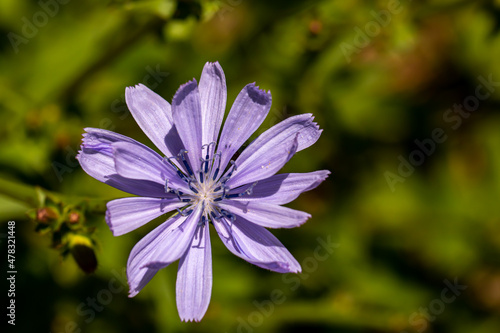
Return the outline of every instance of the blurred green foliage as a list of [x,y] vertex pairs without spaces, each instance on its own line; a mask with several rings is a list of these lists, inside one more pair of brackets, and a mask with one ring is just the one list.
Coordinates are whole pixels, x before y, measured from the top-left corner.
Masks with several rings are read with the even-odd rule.
[[[442,0],[416,1],[272,1],[224,0],[176,1],[162,0],[54,1],[3,0],[0,5],[0,179],[0,210],[3,237],[7,231],[7,221],[15,219],[17,240],[16,331],[67,332],[298,332],[465,332],[491,333],[500,331],[500,45],[500,1]],[[254,267],[230,254],[213,234],[214,286],[209,310],[201,323],[180,323],[175,306],[176,264],[161,271],[136,298],[128,299],[124,269],[131,247],[160,221],[155,221],[128,235],[113,238],[100,213],[85,220],[97,229],[93,235],[98,264],[95,274],[85,275],[71,258],[63,259],[51,246],[51,239],[38,233],[25,212],[36,207],[27,189],[39,186],[60,195],[60,199],[75,197],[109,200],[125,194],[91,178],[82,171],[75,160],[84,126],[110,129],[150,144],[125,108],[124,87],[144,83],[170,101],[179,85],[200,74],[205,61],[220,61],[228,82],[228,106],[243,86],[252,81],[273,94],[273,108],[260,131],[291,115],[312,112],[325,132],[317,144],[293,157],[283,172],[304,172],[322,169],[332,170],[330,178],[316,190],[304,194],[289,206],[309,212],[314,217],[299,229],[273,231],[303,265],[303,274],[283,276]],[[327,257],[315,257],[315,248],[328,241],[336,244]],[[443,292],[453,281],[468,287],[448,303],[451,292]],[[431,141],[435,129],[442,129],[442,142]],[[476,111],[458,113],[456,105]],[[428,143],[424,149],[415,140]],[[5,236],[0,246],[6,248]]]

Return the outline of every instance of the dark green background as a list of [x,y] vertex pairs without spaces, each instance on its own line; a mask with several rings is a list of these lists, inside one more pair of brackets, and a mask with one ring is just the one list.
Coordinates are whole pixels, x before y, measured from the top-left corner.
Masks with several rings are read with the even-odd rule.
[[[417,332],[492,333],[500,331],[500,114],[500,1],[261,1],[239,0],[205,1],[72,1],[43,8],[37,1],[1,0],[0,9],[0,178],[33,187],[38,185],[63,197],[75,195],[106,200],[125,195],[87,176],[74,160],[84,127],[105,127],[151,145],[129,114],[124,103],[124,88],[142,82],[170,101],[178,86],[194,77],[198,79],[205,62],[218,60],[224,69],[228,87],[228,109],[241,88],[251,81],[272,92],[274,106],[259,132],[285,118],[300,113],[313,113],[324,132],[317,144],[293,157],[282,172],[305,172],[328,168],[333,173],[318,189],[304,194],[288,206],[311,213],[313,217],[301,228],[272,231],[303,265],[303,274],[285,276],[257,268],[231,255],[212,231],[214,283],[211,304],[201,323],[180,323],[175,304],[176,264],[161,271],[136,298],[129,299],[122,273],[132,246],[161,220],[115,239],[100,215],[88,217],[88,223],[96,227],[98,269],[90,276],[81,272],[71,257],[62,259],[58,251],[50,248],[50,236],[38,234],[25,212],[32,207],[5,185],[0,192],[0,218],[4,237],[8,220],[15,220],[17,243],[16,326],[11,328],[18,332],[303,332]],[[331,254],[314,257],[316,247],[328,240],[336,245]],[[456,296],[446,290],[446,280],[468,287]],[[465,103],[476,111],[470,113],[448,111]],[[424,155],[415,140],[426,142],[429,155]],[[400,166],[401,160],[417,162],[417,166]],[[480,77],[495,83],[483,88]],[[440,143],[429,143],[437,130]],[[0,246],[6,254],[6,240],[2,236]],[[96,297],[94,308],[87,302]]]

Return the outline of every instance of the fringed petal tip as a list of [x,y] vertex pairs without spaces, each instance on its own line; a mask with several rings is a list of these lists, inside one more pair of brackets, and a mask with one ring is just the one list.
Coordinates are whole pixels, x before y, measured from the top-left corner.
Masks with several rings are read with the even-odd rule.
[[172,100],[172,105],[177,105],[181,104],[184,99],[194,90],[198,89],[198,84],[196,79],[194,77],[193,79],[180,86],[174,95],[173,99]]
[[213,62],[207,62],[206,61],[205,66],[214,66],[221,67],[219,62],[217,61]]
[[149,90],[146,86],[141,83],[131,86],[126,87],[126,92],[128,91],[133,92],[135,90],[142,90],[146,88]]
[[[110,209],[109,208],[106,210],[105,217],[105,221],[113,235],[114,237],[118,236],[120,235],[116,234],[116,230],[115,230],[111,221],[112,220],[111,213]],[[109,201],[108,204],[106,205],[109,205]]]
[[[325,180],[330,176],[331,172],[332,171],[326,170],[319,170],[313,172],[302,174],[305,175],[313,175],[314,181],[313,185],[314,184],[318,184]],[[307,188],[310,189],[314,189],[312,188]]]
[[134,287],[130,282],[130,278],[127,278],[128,282],[129,290],[128,294],[128,298],[132,298],[138,295],[141,290],[142,290],[145,285],[139,285]]
[[307,191],[312,190],[318,186],[330,176],[331,172],[328,170],[321,170],[316,172],[316,180],[307,188],[304,190]]
[[154,92],[146,86],[141,83],[140,83],[133,86],[129,86],[125,88],[125,97],[127,104],[129,107],[128,103],[130,103],[134,101],[134,99],[144,99],[149,97],[153,97]]
[[253,102],[260,105],[265,105],[270,104],[272,100],[272,96],[270,90],[266,91],[262,89],[261,89],[257,86],[255,82],[249,84],[244,87],[244,90],[246,90],[248,95]]
[[81,150],[78,152],[87,153],[87,151],[82,151],[85,149],[90,149],[97,152],[111,153],[110,147],[111,143],[116,141],[125,140],[131,140],[131,139],[122,135],[109,131],[101,129],[86,127],[84,129],[85,133],[82,133]]
[[184,317],[180,316],[181,321],[184,322],[200,322],[203,318],[204,315],[197,317]]
[[220,73],[223,73],[223,70],[221,66],[218,61],[214,61],[216,62],[207,62],[204,66],[204,70],[208,70],[209,69],[213,71],[216,71]]
[[87,142],[93,138],[92,134],[90,133],[89,132],[90,128],[84,128],[85,133],[84,131],[82,134],[82,140],[81,138],[82,145],[85,145],[86,141]]
[[323,131],[318,124],[319,123],[312,121],[314,120],[314,116],[311,116],[311,125],[317,130],[321,133]]
[[119,232],[115,226],[116,225],[112,222],[114,218],[114,216],[112,216],[111,209],[109,206],[112,201],[109,201],[107,205],[108,209],[106,210],[105,217],[105,221],[109,228],[111,232],[114,237],[121,236],[131,230],[128,230]]
[[131,279],[127,272],[127,283],[129,288],[128,297],[128,298],[132,298],[136,296],[140,291],[142,289],[137,288],[131,285]]
[[298,265],[289,271],[291,273],[293,273],[298,274],[302,272],[302,268],[301,268],[300,264],[296,264]]
[[[292,223],[286,226],[280,226],[276,227],[277,228],[294,228],[299,227],[306,223],[312,216],[310,214],[303,212],[301,212],[305,214],[304,215],[302,219],[297,221],[296,223]],[[268,227],[271,228],[275,228],[275,227]]]

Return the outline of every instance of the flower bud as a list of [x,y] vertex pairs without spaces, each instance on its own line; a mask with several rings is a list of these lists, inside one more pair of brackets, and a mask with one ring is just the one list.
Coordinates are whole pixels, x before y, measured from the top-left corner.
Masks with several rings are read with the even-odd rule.
[[75,224],[79,222],[80,220],[80,214],[77,212],[73,211],[68,214],[68,222],[71,224]]
[[42,207],[44,208],[39,208],[36,212],[36,221],[40,223],[44,223],[46,224],[57,219],[58,215],[52,208],[48,207]]
[[80,235],[69,235],[69,248],[70,252],[78,265],[84,272],[88,274],[92,273],[96,270],[97,266],[97,259],[94,250],[94,245],[92,241],[88,237]]

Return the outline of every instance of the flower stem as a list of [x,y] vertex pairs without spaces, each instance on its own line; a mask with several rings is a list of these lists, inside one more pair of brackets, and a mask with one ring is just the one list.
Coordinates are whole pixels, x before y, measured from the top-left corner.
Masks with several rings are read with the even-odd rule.
[[104,214],[106,210],[106,200],[102,199],[90,199],[85,197],[65,196],[59,193],[54,193],[37,186],[31,186],[12,180],[7,179],[5,176],[0,176],[0,194],[22,202],[33,208],[39,208],[44,202],[44,197],[51,197],[54,201],[62,203],[66,205],[68,204],[83,207],[90,213],[99,214]]
[[29,186],[18,182],[6,179],[3,175],[0,179],[0,194],[4,195],[8,197],[22,202],[34,207],[38,205],[39,201],[38,194],[36,187]]

